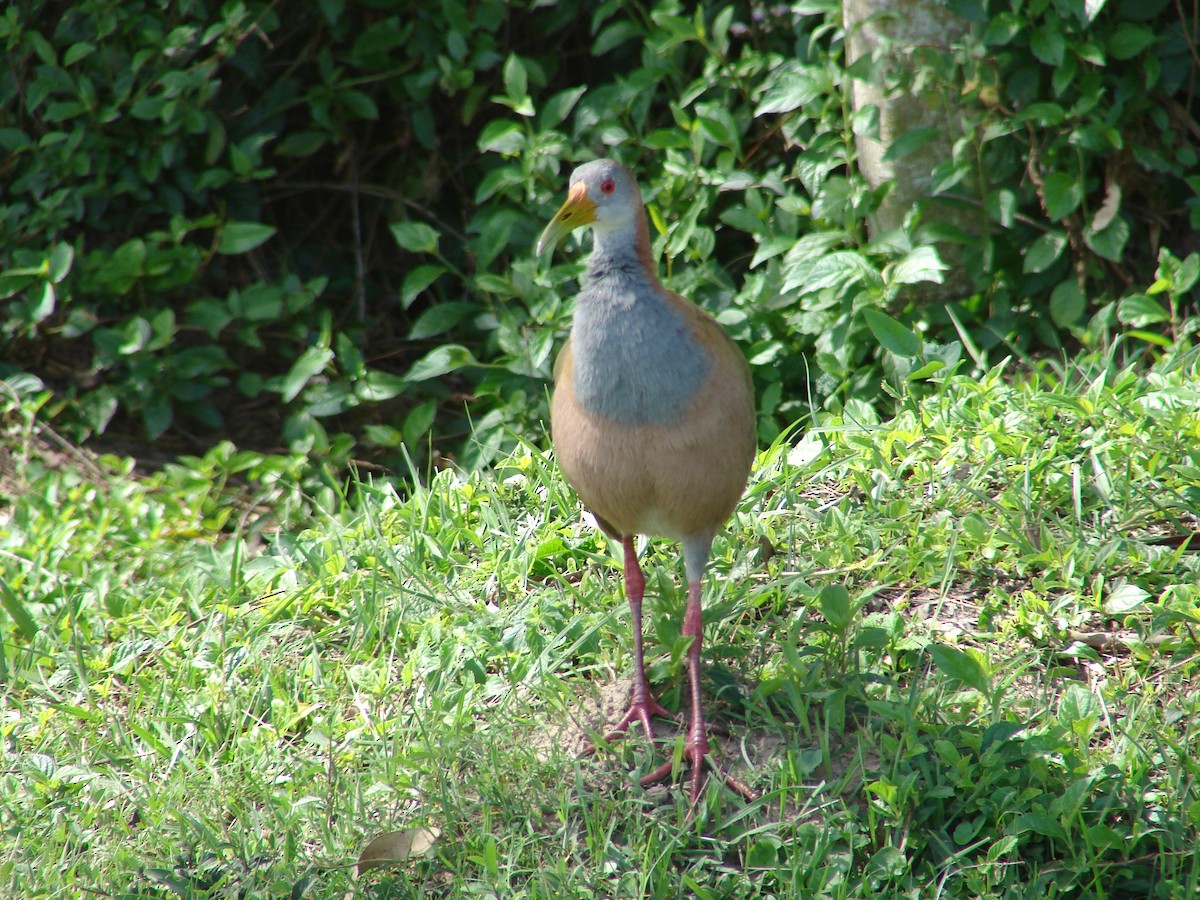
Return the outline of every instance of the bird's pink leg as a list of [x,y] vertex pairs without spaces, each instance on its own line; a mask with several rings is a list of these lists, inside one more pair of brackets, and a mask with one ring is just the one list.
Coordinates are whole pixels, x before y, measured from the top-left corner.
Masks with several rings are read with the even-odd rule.
[[645,672],[643,642],[642,603],[645,585],[644,576],[639,566],[633,536],[624,536],[622,540],[624,551],[624,570],[626,591],[631,611],[634,649],[634,680],[630,707],[624,716],[606,736],[606,740],[611,740],[625,733],[633,721],[641,721],[648,738],[653,738],[651,716],[674,717],[651,696]]
[[[690,803],[694,807],[699,799],[706,769],[710,769],[718,774],[729,788],[748,800],[757,800],[758,794],[744,784],[715,766],[709,758],[710,748],[701,700],[701,657],[702,627],[701,582],[695,581],[689,583],[682,634],[694,638],[688,650],[688,674],[692,700],[692,707],[684,751],[690,765],[689,790]],[[672,771],[672,764],[667,762],[641,778],[638,782],[644,787],[667,778]]]

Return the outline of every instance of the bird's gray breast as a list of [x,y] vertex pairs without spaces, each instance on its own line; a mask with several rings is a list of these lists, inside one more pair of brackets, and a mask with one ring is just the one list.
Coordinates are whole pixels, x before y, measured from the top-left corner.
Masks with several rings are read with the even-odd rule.
[[661,294],[647,284],[620,277],[608,277],[591,282],[578,297],[572,333],[573,363],[572,379],[576,400],[590,412],[628,425],[677,423],[707,377],[713,364],[710,356],[696,342],[686,317]]

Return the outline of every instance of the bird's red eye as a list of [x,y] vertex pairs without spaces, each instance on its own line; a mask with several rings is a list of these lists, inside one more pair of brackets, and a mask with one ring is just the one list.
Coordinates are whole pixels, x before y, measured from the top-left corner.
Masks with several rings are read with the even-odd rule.
[[600,186],[602,193],[606,194],[612,194],[615,189],[615,183],[613,179],[609,178],[603,181]]

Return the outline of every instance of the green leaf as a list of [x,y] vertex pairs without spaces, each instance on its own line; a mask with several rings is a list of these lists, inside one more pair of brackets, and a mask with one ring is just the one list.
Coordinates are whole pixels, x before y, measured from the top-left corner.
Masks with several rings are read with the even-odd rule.
[[1046,24],[1035,30],[1030,38],[1030,48],[1036,58],[1047,65],[1056,66],[1062,64],[1065,48],[1065,41],[1060,28],[1053,24]]
[[360,32],[356,37],[350,53],[356,64],[365,68],[384,68],[387,64],[387,55],[398,48],[402,47],[411,37],[411,26],[402,26],[399,18],[390,17],[375,21]]
[[399,447],[403,442],[403,436],[399,430],[389,425],[375,424],[368,424],[364,426],[363,432],[366,444],[370,446],[393,448]]
[[379,120],[379,110],[373,99],[364,92],[354,89],[340,89],[336,95],[341,104],[357,118],[369,120]]
[[821,96],[821,91],[816,79],[812,77],[808,69],[803,67],[795,67],[781,72],[774,77],[762,94],[754,111],[755,117],[772,114],[787,113],[811,102]]
[[841,584],[831,584],[823,587],[818,595],[818,603],[821,613],[829,624],[838,632],[844,632],[852,620],[854,611],[848,590]]
[[941,129],[934,127],[924,127],[909,130],[892,141],[883,155],[884,161],[893,161],[903,158],[919,149],[942,133]]
[[887,883],[902,876],[909,869],[909,864],[902,849],[892,846],[886,846],[876,852],[866,861],[865,870],[868,877],[881,883]]
[[508,188],[524,185],[524,175],[517,166],[509,165],[503,165],[487,173],[476,188],[474,200],[475,204],[481,204],[498,192]]
[[50,281],[55,284],[61,283],[71,269],[74,257],[74,249],[71,244],[64,242],[58,242],[50,253],[48,264]]
[[27,398],[45,390],[45,383],[38,377],[26,372],[13,372],[0,380],[11,396],[23,398]]
[[796,240],[793,247],[787,254],[786,263],[791,265],[806,261],[820,259],[841,244],[849,242],[850,238],[849,233],[842,231],[812,231]]
[[[764,220],[743,206],[736,206],[722,212],[719,217],[720,221],[744,232],[761,235],[765,238],[769,237],[770,228]],[[795,242],[795,237],[785,236],[789,239],[787,245],[784,249],[790,249]]]
[[406,417],[402,427],[403,440],[410,445],[417,445],[423,437],[429,435],[433,427],[437,410],[437,402],[431,399],[424,402],[415,407]]
[[274,153],[283,156],[302,158],[312,155],[326,143],[328,137],[325,133],[310,130],[292,132],[287,135],[272,148]]
[[506,277],[493,273],[482,272],[476,275],[472,282],[475,289],[485,293],[494,294],[509,298],[515,294],[512,282]]
[[597,35],[593,43],[591,52],[593,57],[598,58],[602,57],[612,49],[629,40],[634,39],[644,40],[645,36],[644,30],[637,22],[627,19],[618,21],[603,28]]
[[518,55],[510,53],[503,68],[503,83],[508,97],[514,99],[522,98],[527,95],[528,79],[526,67]]
[[685,149],[690,145],[686,134],[677,128],[664,128],[655,130],[642,139],[643,146],[647,149],[662,151],[673,149]]
[[158,118],[165,101],[159,97],[140,97],[129,108],[130,115],[134,118],[145,121],[149,121]]
[[277,229],[273,226],[255,222],[229,222],[222,228],[217,249],[218,254],[233,255],[244,253],[256,248],[268,240],[276,233]]
[[462,63],[466,56],[468,49],[467,42],[462,32],[456,29],[451,31],[446,39],[446,49],[451,59],[456,63]]
[[1076,281],[1064,281],[1057,284],[1050,294],[1050,317],[1059,328],[1067,328],[1079,322],[1087,308],[1087,299]]
[[415,267],[405,278],[401,290],[401,303],[407,309],[416,297],[430,286],[439,277],[448,271],[443,265],[427,264]]
[[0,604],[12,619],[19,633],[27,640],[32,640],[37,636],[38,628],[35,620],[29,611],[26,605],[3,577],[0,577]]
[[173,409],[168,397],[161,395],[155,395],[146,403],[141,415],[144,429],[151,440],[156,440],[167,430],[173,419]]
[[1149,325],[1169,321],[1170,315],[1157,300],[1143,293],[1136,293],[1123,298],[1118,305],[1117,314],[1119,321],[1137,328],[1143,328]]
[[994,46],[1002,46],[1007,44],[1027,27],[1027,22],[1013,13],[1005,11],[999,11],[989,19],[983,39],[986,44]]
[[1104,611],[1112,615],[1119,615],[1130,611],[1140,606],[1150,598],[1150,593],[1138,586],[1127,581],[1118,581],[1116,586],[1104,603]]
[[1017,199],[1015,194],[1011,189],[1002,188],[991,192],[985,197],[985,207],[990,215],[1005,228],[1011,228],[1014,222],[1017,205]]
[[780,853],[783,843],[781,839],[773,835],[769,835],[755,841],[746,852],[746,866],[747,870],[762,869],[773,870],[780,863]]
[[1067,725],[1096,716],[1103,710],[1093,693],[1080,684],[1073,683],[1068,685],[1059,700],[1058,715],[1060,722]]
[[943,283],[943,273],[949,268],[944,264],[933,246],[921,246],[912,250],[890,267],[887,273],[891,284]]
[[477,309],[476,304],[463,301],[438,304],[428,309],[418,317],[408,336],[409,341],[424,340],[443,333],[453,327],[464,317]]
[[1061,124],[1067,118],[1067,110],[1060,104],[1046,101],[1032,103],[1014,117],[1014,121],[1019,123],[1030,122],[1045,128],[1052,128]]
[[1076,280],[1067,280],[1058,284],[1052,291],[1049,306],[1050,315],[1056,326],[1060,328],[1068,328],[1078,323],[1086,310],[1087,300]]
[[1170,349],[1173,345],[1173,341],[1169,338],[1161,334],[1136,329],[1126,332],[1126,336],[1130,338],[1134,338],[1154,344],[1165,349]]
[[657,10],[651,14],[652,21],[667,35],[656,35],[657,44],[656,49],[660,54],[682,43],[698,40],[700,36],[700,30],[694,21],[682,16],[665,11]]
[[150,324],[144,317],[135,316],[114,330],[118,340],[116,351],[119,355],[130,356],[135,355],[145,347],[153,334]]
[[1190,290],[1200,279],[1200,253],[1194,252],[1186,257],[1180,265],[1171,288],[1171,294],[1181,294]]
[[1065,56],[1063,63],[1053,70],[1051,78],[1051,86],[1053,94],[1056,98],[1062,97],[1074,81],[1079,71],[1078,60],[1074,54]]
[[543,104],[539,117],[539,124],[540,130],[545,131],[555,127],[567,117],[580,99],[587,90],[585,86],[563,90],[553,95]]
[[64,68],[69,67],[75,63],[83,59],[95,51],[95,45],[88,42],[79,42],[70,46],[64,54],[62,64]]
[[[25,34],[25,40],[32,45],[34,52],[43,63],[52,67],[57,65],[57,60],[53,47],[47,39],[36,29],[30,29]],[[15,34],[20,35],[20,29]]]
[[913,332],[898,321],[877,310],[868,308],[863,311],[864,318],[871,331],[880,344],[893,355],[904,358],[915,358],[921,355],[923,347],[921,339]]
[[1083,194],[1082,185],[1078,179],[1064,172],[1052,172],[1045,177],[1043,193],[1047,216],[1054,221],[1061,221],[1071,214],[1081,203]]
[[1109,226],[1100,231],[1094,231],[1090,228],[1086,228],[1084,234],[1085,243],[1098,255],[1113,262],[1120,262],[1123,255],[1123,249],[1130,236],[1130,226],[1127,220],[1122,216],[1118,216]]
[[456,344],[450,344],[435,348],[414,364],[405,376],[406,380],[413,382],[426,380],[439,377],[467,366],[478,365],[478,361],[467,348]]
[[8,128],[0,128],[0,149],[13,153],[26,149],[32,146],[32,141],[27,133],[19,129],[10,127]]
[[696,124],[700,132],[710,141],[720,146],[736,150],[740,144],[740,138],[735,120],[729,112],[715,104],[705,104],[697,106],[698,115]]
[[239,291],[235,289],[230,293],[229,302],[230,311],[250,322],[269,322],[279,318],[284,307],[284,292],[279,285],[261,281],[250,285]]
[[[729,47],[728,35],[736,9],[733,5],[728,5],[714,17],[712,29],[712,44],[717,48],[719,55],[725,56]],[[698,6],[698,15],[702,12]]]
[[1090,42],[1084,42],[1082,43],[1073,44],[1072,49],[1075,54],[1082,60],[1096,66],[1106,66],[1106,56],[1102,49],[1094,43]]
[[928,648],[936,666],[944,674],[986,695],[990,693],[990,675],[979,660],[973,656],[957,648],[940,644],[931,644]]
[[1045,271],[1059,259],[1067,244],[1067,235],[1061,231],[1051,231],[1042,235],[1030,245],[1024,256],[1023,263],[1023,272],[1028,273],[1040,273]]
[[1124,22],[1117,29],[1108,41],[1108,49],[1111,56],[1119,60],[1127,60],[1135,57],[1156,41],[1156,36],[1153,30],[1147,25],[1138,23]]
[[[504,250],[516,229],[517,223],[525,221],[511,209],[501,209],[495,213],[482,218],[479,222],[478,234],[467,243],[467,250],[475,256],[474,263],[477,268],[485,270],[490,267],[498,255]],[[529,252],[529,248],[522,248],[523,252]]]
[[308,383],[312,377],[322,372],[334,356],[332,349],[325,347],[318,347],[314,346],[307,349],[294,363],[285,377],[280,388],[280,393],[284,402],[290,402],[296,398]]
[[912,382],[924,380],[929,378],[933,375],[946,369],[947,367],[946,363],[940,359],[933,359],[922,366],[911,372],[906,377],[906,381]]
[[377,370],[369,370],[355,384],[355,396],[365,402],[379,402],[387,400],[399,395],[407,388],[408,384],[407,380],[399,376]]
[[389,227],[394,238],[401,247],[411,252],[418,253],[434,253],[437,249],[440,235],[436,230],[424,223],[408,221],[404,222],[392,223]]
[[234,315],[230,310],[227,303],[211,298],[205,298],[189,304],[186,310],[186,321],[189,326],[202,328],[213,338],[217,337],[221,330],[234,319]]
[[878,284],[880,279],[870,261],[857,251],[834,251],[818,258],[802,258],[792,265],[790,251],[784,263],[785,280],[783,290],[788,291],[798,287],[806,294],[813,294],[827,288],[842,290],[854,283]]
[[1126,844],[1130,836],[1126,827],[1119,831],[1102,822],[1087,826],[1084,830],[1086,846],[1091,850],[1101,852],[1112,850],[1117,850]]

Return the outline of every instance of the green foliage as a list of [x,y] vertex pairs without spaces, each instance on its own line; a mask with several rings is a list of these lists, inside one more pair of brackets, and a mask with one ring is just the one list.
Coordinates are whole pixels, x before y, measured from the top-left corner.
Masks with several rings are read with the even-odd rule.
[[[405,319],[404,313],[448,267],[424,266],[392,281],[418,255],[436,251],[436,231],[420,222],[397,224],[398,249],[386,236],[388,220],[439,201],[434,147],[447,127],[466,128],[488,92],[505,4],[455,5],[381,15],[373,7],[328,2],[281,15],[268,3],[190,2],[166,10],[136,1],[124,4],[81,2],[60,15],[46,2],[21,3],[4,11],[0,34],[11,63],[0,83],[4,184],[0,220],[5,248],[0,294],[13,298],[0,317],[16,365],[51,356],[63,362],[36,370],[68,402],[66,421],[94,433],[136,414],[149,438],[197,428],[236,436],[241,443],[288,447],[343,464],[352,445],[350,412],[367,405],[375,418],[399,410],[408,417],[400,434],[416,447],[428,431],[437,405],[465,386],[430,381],[462,367],[472,354],[455,355],[440,371],[409,365],[455,321],[447,316]],[[399,357],[400,366],[374,364]]]
[[[1121,296],[1142,286],[1160,253],[1186,255],[1200,229],[1200,181],[1197,177],[1196,22],[1164,0],[1141,2],[1026,4],[964,0],[955,6],[973,25],[971,33],[935,71],[962,125],[951,158],[935,172],[932,193],[980,203],[988,221],[980,238],[964,242],[964,260],[981,292],[961,305],[960,314],[980,346],[987,348],[1003,340],[1022,350],[1059,346],[1075,339],[1099,347],[1132,322],[1119,311]],[[1175,328],[1174,338],[1195,331]],[[1186,304],[1196,313],[1194,293]]]
[[[912,67],[883,66],[884,54],[846,66],[841,10],[835,2],[778,6],[643,0],[413,4],[333,0],[282,11],[270,3],[82,1],[59,15],[47,0],[27,0],[0,13],[0,35],[10,63],[0,79],[0,297],[7,366],[36,373],[55,393],[45,412],[84,432],[140,427],[150,438],[231,436],[240,446],[283,446],[341,466],[355,453],[398,464],[437,453],[474,468],[541,429],[553,353],[565,334],[582,250],[571,243],[553,261],[533,259],[532,246],[576,162],[606,153],[629,163],[642,181],[665,280],[718,315],[752,360],[764,441],[813,411],[921,391],[962,365],[982,372],[1005,356],[1078,341],[1096,347],[1121,329],[1151,352],[1193,334],[1196,283],[1189,239],[1200,223],[1189,77],[1196,47],[1189,24],[1167,5],[957,3],[972,30],[953,46],[904,48]],[[847,95],[852,76],[951,98],[961,131],[929,192],[984,211],[984,233],[974,236],[923,220],[920,207],[892,234],[870,234],[867,224],[889,186],[871,190],[856,170],[857,138],[878,128],[873,109],[853,111]],[[959,245],[967,294],[931,304],[915,288],[944,280],[946,241]],[[938,137],[927,127],[899,135],[886,154],[898,159]]]
[[[87,890],[114,896],[662,897],[827,898],[943,897],[1194,897],[1198,887],[1200,555],[1151,541],[1194,530],[1200,492],[1200,351],[1168,354],[1145,373],[1096,355],[1025,377],[1001,366],[981,377],[953,376],[888,420],[860,400],[824,414],[798,445],[782,438],[764,452],[733,524],[717,541],[705,590],[704,692],[715,758],[764,795],[748,804],[711,780],[691,820],[684,786],[640,789],[633,778],[679,747],[677,726],[659,720],[654,747],[637,734],[581,757],[578,752],[626,700],[631,638],[619,582],[620,549],[580,517],[574,497],[547,453],[527,444],[491,471],[444,470],[404,487],[360,483],[352,494],[296,491],[302,461],[221,449],[140,479],[129,461],[76,454],[38,423],[48,393],[26,375],[2,381],[0,473],[0,895],[39,900]],[[677,545],[652,540],[642,554],[647,574],[646,653],[654,689],[673,710],[687,705],[678,652],[683,601]],[[378,834],[434,834],[432,851],[350,882],[354,862]]]

